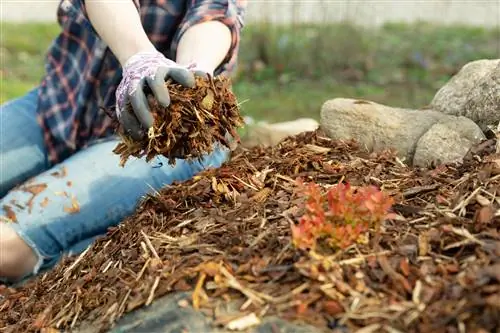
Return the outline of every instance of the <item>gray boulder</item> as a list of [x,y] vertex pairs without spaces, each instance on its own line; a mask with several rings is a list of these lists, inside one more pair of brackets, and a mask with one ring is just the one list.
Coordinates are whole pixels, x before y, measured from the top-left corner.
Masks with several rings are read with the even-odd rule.
[[461,162],[464,157],[472,146],[485,138],[483,134],[478,128],[470,119],[463,117],[456,117],[458,118],[446,119],[434,125],[417,141],[415,153],[413,159],[413,165],[429,166],[430,163],[437,164],[455,162]]
[[347,140],[354,139],[368,151],[378,151],[391,148],[396,150],[398,156],[409,165],[422,166],[460,161],[471,147],[486,138],[481,129],[471,120],[464,117],[458,117],[431,110],[415,110],[391,107],[369,101],[343,98],[337,98],[325,102],[321,108],[320,121],[321,129],[331,138],[335,140]]
[[430,104],[431,109],[450,115],[460,116],[464,116],[474,121],[484,131],[490,126],[496,126],[500,120],[500,59],[483,59],[468,63],[437,92]]

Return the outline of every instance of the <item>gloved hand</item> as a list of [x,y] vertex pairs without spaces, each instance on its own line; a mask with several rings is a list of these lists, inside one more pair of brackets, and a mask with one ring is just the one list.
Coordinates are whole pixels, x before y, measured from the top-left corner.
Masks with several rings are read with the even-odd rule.
[[[167,89],[165,83],[168,78],[186,87],[194,87],[195,83],[195,72],[188,67],[184,67],[179,65],[173,61],[168,59],[161,53],[157,51],[152,52],[142,52],[135,55],[130,58],[123,67],[123,77],[116,91],[116,111],[118,119],[127,134],[137,141],[143,138],[148,129],[153,125],[154,120],[149,108],[147,98],[144,91],[146,82],[157,101],[166,108],[170,103],[170,97]],[[123,112],[129,102],[133,109],[133,114],[128,112]]]

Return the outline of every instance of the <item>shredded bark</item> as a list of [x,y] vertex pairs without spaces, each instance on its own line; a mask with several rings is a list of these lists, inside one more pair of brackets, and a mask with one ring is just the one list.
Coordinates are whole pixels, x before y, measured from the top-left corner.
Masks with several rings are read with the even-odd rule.
[[[195,88],[189,88],[168,80],[166,84],[171,99],[169,107],[162,107],[154,97],[148,100],[154,119],[153,129],[140,141],[133,140],[118,126],[118,134],[122,140],[113,151],[121,156],[120,165],[124,165],[131,156],[139,158],[145,156],[147,162],[159,155],[165,156],[173,166],[177,157],[190,160],[201,158],[206,154],[213,152],[214,144],[221,143],[230,148],[230,140],[241,141],[236,129],[244,124],[235,95],[231,91],[231,81],[224,76],[208,77],[207,79],[196,76],[196,84]],[[124,112],[133,112],[130,104]]]
[[[354,142],[335,142],[314,131],[287,139],[275,147],[239,151],[221,168],[203,172],[191,180],[165,188],[141,202],[135,213],[76,258],[67,258],[53,270],[17,289],[3,288],[0,292],[0,326],[4,332],[33,332],[43,328],[69,329],[85,324],[106,331],[125,313],[151,303],[157,298],[175,291],[192,291],[191,305],[212,316],[216,325],[225,326],[235,318],[276,315],[288,320],[306,322],[319,328],[344,328],[350,332],[364,327],[366,332],[495,332],[499,329],[500,307],[500,224],[499,215],[500,155],[494,153],[495,140],[487,141],[471,152],[463,163],[428,169],[411,168],[404,165],[389,151],[373,154],[364,153]],[[386,221],[379,232],[371,231],[366,243],[357,244],[326,257],[298,250],[292,245],[290,227],[301,215],[304,199],[297,190],[297,178],[328,186],[346,181],[355,186],[376,185],[395,199],[393,210],[398,217]],[[220,311],[228,301],[236,302],[239,317]]]

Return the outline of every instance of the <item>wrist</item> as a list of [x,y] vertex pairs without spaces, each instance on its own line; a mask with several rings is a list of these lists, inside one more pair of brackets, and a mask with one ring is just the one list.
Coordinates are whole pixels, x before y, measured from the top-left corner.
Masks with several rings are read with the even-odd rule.
[[118,57],[118,59],[122,67],[124,67],[133,60],[133,59],[142,54],[154,54],[158,53],[158,52],[154,45],[153,45],[149,40],[141,44],[135,45],[134,45],[124,50]]

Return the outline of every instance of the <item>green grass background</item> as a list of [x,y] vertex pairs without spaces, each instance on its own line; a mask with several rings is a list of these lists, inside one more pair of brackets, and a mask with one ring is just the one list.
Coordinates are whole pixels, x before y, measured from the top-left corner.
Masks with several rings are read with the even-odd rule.
[[[500,58],[500,29],[488,29],[460,26],[438,26],[423,23],[409,24],[388,24],[379,29],[365,29],[347,24],[323,25],[290,25],[286,26],[256,25],[247,25],[243,31],[239,67],[234,80],[234,90],[242,104],[242,112],[256,118],[271,121],[287,120],[302,117],[318,118],[320,107],[326,100],[337,97],[362,98],[394,106],[415,108],[427,105],[437,90],[467,62],[484,58]],[[22,95],[38,83],[44,71],[44,53],[60,29],[56,24],[15,24],[2,22],[0,52],[1,62],[0,103]]]

